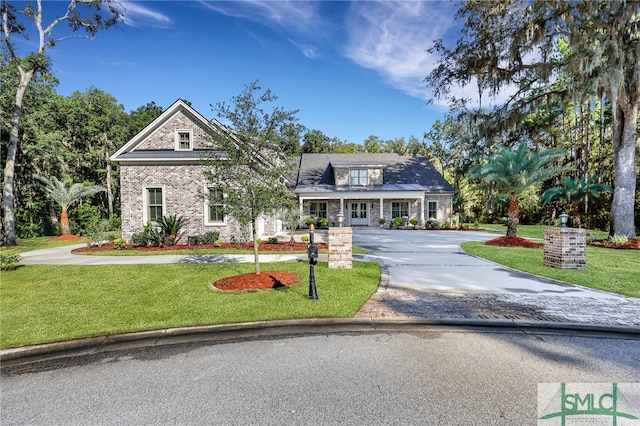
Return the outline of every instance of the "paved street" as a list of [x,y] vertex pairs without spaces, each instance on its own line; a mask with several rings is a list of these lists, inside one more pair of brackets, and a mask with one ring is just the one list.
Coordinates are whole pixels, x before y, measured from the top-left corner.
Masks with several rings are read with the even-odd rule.
[[638,341],[612,338],[558,335],[529,331],[475,332],[462,328],[435,328],[408,332],[347,335],[324,335],[212,345],[195,344],[98,354],[68,363],[66,367],[43,364],[40,372],[17,372],[2,377],[1,421],[2,425],[193,425],[197,424],[256,425],[533,425],[537,424],[537,383],[589,383],[640,382],[640,346]]

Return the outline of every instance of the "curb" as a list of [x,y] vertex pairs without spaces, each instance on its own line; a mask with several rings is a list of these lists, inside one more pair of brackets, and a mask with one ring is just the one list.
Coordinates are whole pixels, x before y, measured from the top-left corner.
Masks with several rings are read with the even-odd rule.
[[190,343],[201,343],[220,344],[254,340],[263,340],[298,337],[323,334],[360,334],[367,333],[424,331],[433,330],[489,332],[506,331],[524,333],[528,334],[533,332],[544,333],[598,336],[640,340],[640,327],[603,325],[582,323],[562,323],[541,321],[511,320],[482,320],[472,319],[450,320],[352,318],[327,318],[322,319],[282,320],[172,328],[120,334],[98,336],[51,343],[12,348],[0,351],[0,363],[5,367],[121,350],[157,347]]

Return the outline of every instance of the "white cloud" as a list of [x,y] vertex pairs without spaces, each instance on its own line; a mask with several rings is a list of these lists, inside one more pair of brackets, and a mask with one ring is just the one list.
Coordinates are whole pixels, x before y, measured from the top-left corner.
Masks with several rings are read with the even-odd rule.
[[122,1],[121,5],[124,10],[124,24],[135,27],[145,26],[164,27],[170,27],[172,24],[172,19],[159,11],[153,10],[138,3],[131,1]]
[[406,1],[369,1],[367,2],[354,2],[351,7],[346,26],[349,38],[345,51],[346,56],[360,66],[377,71],[391,86],[399,89],[410,95],[427,101],[431,96],[424,79],[436,63],[436,58],[426,52],[434,40],[441,38],[453,23],[455,8],[450,2]]

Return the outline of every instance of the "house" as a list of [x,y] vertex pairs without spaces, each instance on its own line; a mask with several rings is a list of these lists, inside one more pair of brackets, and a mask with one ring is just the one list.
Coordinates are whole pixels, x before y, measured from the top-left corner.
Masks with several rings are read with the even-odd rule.
[[432,165],[425,157],[400,156],[396,154],[301,154],[295,191],[304,217],[327,218],[330,224],[338,224],[342,219],[344,226],[378,226],[381,217],[388,224],[394,218],[416,219],[421,225],[430,220],[442,225],[453,220],[453,201],[454,189]]
[[[218,121],[207,119],[182,100],[178,100],[110,157],[120,168],[122,237],[130,241],[133,234],[141,232],[147,222],[169,215],[180,215],[188,219],[183,235],[196,236],[211,231],[219,231],[221,239],[241,238],[243,234],[235,220],[225,215],[223,209],[224,195],[209,183],[204,173],[208,168],[202,161],[203,155],[225,155],[214,147],[210,133],[224,129]],[[416,218],[423,224],[426,218],[433,218],[442,223],[451,219],[453,189],[424,157],[403,157],[392,154],[304,154],[300,157],[295,189],[305,216],[324,217],[337,225],[340,213],[344,214],[344,225],[377,226],[379,217],[390,219],[396,217]],[[265,217],[259,220],[257,234],[267,236],[274,235],[283,229],[281,221],[274,217]],[[185,237],[177,243],[187,243]]]

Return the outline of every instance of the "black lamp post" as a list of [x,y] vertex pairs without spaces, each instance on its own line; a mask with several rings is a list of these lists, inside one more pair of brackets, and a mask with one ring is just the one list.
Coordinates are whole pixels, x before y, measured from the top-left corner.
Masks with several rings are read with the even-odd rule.
[[310,267],[309,282],[309,299],[313,300],[317,300],[318,298],[316,287],[314,271],[314,267],[317,263],[318,257],[318,249],[314,242],[314,227],[312,223],[309,228],[310,236],[310,242],[308,248],[308,255]]

